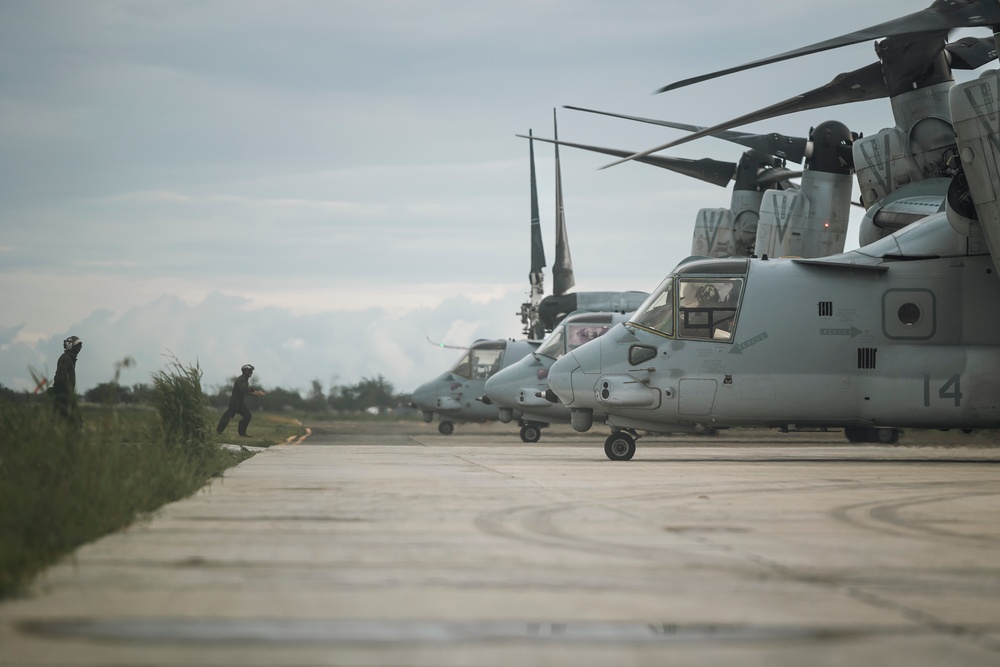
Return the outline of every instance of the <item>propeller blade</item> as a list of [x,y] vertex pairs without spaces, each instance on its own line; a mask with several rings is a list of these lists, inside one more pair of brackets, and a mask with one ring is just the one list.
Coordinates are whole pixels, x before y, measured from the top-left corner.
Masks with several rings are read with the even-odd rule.
[[988,26],[1000,24],[1000,4],[993,0],[935,0],[929,8],[873,26],[811,45],[734,67],[679,81],[660,88],[657,92],[662,93],[696,83],[786,60],[862,42],[872,41],[883,38],[924,32],[945,31],[956,28]]
[[[755,182],[762,185],[772,185],[784,182],[794,178],[799,178],[803,175],[803,171],[794,171],[781,168],[773,168],[761,172]],[[788,183],[786,189],[792,189],[796,187],[794,184]]]
[[556,198],[556,255],[553,267],[553,294],[558,295],[564,294],[574,286],[575,282],[565,222],[559,152],[556,110],[553,109],[555,148],[555,176]]
[[731,128],[796,112],[852,102],[864,101],[882,98],[888,95],[883,75],[881,63],[877,62],[862,68],[839,75],[826,85],[788,99],[765,108],[705,129],[601,167],[603,169],[631,160],[636,159]]
[[[798,163],[804,160],[806,148],[808,142],[806,138],[786,136],[778,133],[764,134],[756,134],[734,131],[713,132],[711,136],[730,141],[762,153]],[[564,108],[663,126],[691,132],[697,132],[709,129],[705,127],[661,120],[638,117],[594,110],[572,106],[564,106]]]
[[[601,115],[657,125],[694,132],[706,129],[706,127],[668,121],[601,111],[568,105],[564,105],[563,108]],[[725,133],[735,135],[744,135],[748,133],[736,132]],[[720,138],[730,138],[728,136]]]
[[532,134],[529,129],[530,182],[531,210],[530,232],[531,248],[531,273],[534,274],[541,271],[546,265],[543,241],[541,229],[534,156]]
[[980,38],[966,37],[947,44],[945,48],[950,57],[950,64],[953,69],[968,70],[974,70],[997,59],[996,41],[992,38]]
[[[732,180],[737,166],[735,162],[727,162],[707,158],[698,160],[660,156],[646,156],[635,161],[648,164],[672,171],[723,187],[727,186]],[[626,157],[632,155],[631,151],[615,149],[563,141],[558,141],[536,137],[532,137],[534,141],[546,142],[619,157]],[[521,138],[530,138],[526,135],[515,135]]]

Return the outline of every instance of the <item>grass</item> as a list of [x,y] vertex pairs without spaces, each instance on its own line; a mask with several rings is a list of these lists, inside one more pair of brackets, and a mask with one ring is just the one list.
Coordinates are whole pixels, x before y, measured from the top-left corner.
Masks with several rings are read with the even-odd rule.
[[[26,405],[0,404],[0,598],[21,593],[37,573],[81,545],[123,527],[168,503],[191,495],[229,467],[253,455],[247,451],[233,452],[219,447],[218,443],[233,440],[215,434],[214,428],[218,415],[208,408],[200,389],[200,370],[175,363],[153,379],[158,384],[155,409],[97,407],[85,406],[83,429],[54,418],[50,405],[44,401]],[[240,444],[273,445],[304,432],[296,421],[255,415],[251,428],[254,438],[239,438]]]

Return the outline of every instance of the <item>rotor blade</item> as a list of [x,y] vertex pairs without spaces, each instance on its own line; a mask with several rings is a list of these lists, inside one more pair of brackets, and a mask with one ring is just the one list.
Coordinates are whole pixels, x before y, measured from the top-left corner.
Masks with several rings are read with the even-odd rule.
[[531,211],[530,231],[531,253],[531,274],[539,272],[546,266],[546,262],[541,228],[537,188],[532,134],[529,129],[530,182]]
[[[799,163],[803,161],[808,141],[806,138],[785,136],[777,133],[765,134],[756,134],[734,131],[713,132],[711,136],[729,141],[752,149],[762,153]],[[663,126],[693,132],[704,131],[706,127],[668,121],[638,117],[587,109],[573,106],[564,106],[564,108]]]
[[[657,125],[694,132],[706,129],[704,126],[700,126],[648,118],[627,115],[590,109],[568,105],[564,105],[563,108],[601,115]],[[725,134],[738,135],[744,135],[747,133],[737,132],[731,132]],[[728,136],[719,138],[730,138]]]
[[771,185],[783,182],[793,178],[799,178],[803,175],[803,171],[794,171],[781,168],[774,168],[761,172],[755,182],[762,185]]
[[559,152],[556,110],[553,109],[555,148],[555,176],[556,198],[556,228],[555,232],[556,244],[556,254],[553,266],[553,294],[560,295],[565,293],[575,285],[572,263],[565,221]]
[[997,59],[996,43],[994,38],[980,38],[966,37],[947,44],[945,48],[950,57],[950,64],[953,69],[974,70]]
[[[655,166],[688,176],[723,187],[727,186],[732,180],[737,166],[735,162],[726,162],[708,158],[696,160],[663,156],[648,156],[641,158],[637,158],[636,161]],[[632,151],[608,148],[562,141],[558,141],[559,145],[571,147],[612,156],[625,157],[632,155]],[[534,141],[539,141],[549,143],[557,143],[553,140],[536,137],[532,137]],[[528,135],[514,135],[521,138],[528,138]]]
[[765,108],[725,122],[601,167],[602,169],[635,159],[734,127],[805,110],[820,108],[851,102],[865,101],[886,97],[888,93],[884,80],[881,63],[877,62],[863,68],[839,75],[824,86],[791,98]]
[[891,36],[898,36],[921,32],[946,31],[954,28],[986,26],[1000,24],[1000,5],[994,0],[967,0],[959,3],[954,0],[936,0],[929,8],[867,28],[777,55],[730,68],[676,82],[663,87],[656,92],[660,93],[730,74],[786,60],[862,42],[871,41]]

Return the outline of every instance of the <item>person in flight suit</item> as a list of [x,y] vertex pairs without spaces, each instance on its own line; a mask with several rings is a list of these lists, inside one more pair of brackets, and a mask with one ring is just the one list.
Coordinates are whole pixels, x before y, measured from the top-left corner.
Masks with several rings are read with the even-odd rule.
[[77,402],[75,389],[76,385],[76,378],[75,367],[78,355],[82,348],[82,342],[77,336],[70,336],[63,341],[64,351],[58,360],[51,392],[56,412],[70,423],[78,427],[82,425],[82,417]]
[[264,391],[250,391],[249,380],[255,368],[248,363],[241,368],[242,374],[235,380],[227,411],[222,416],[217,427],[217,433],[222,434],[232,417],[238,413],[241,417],[238,426],[238,434],[243,437],[249,437],[246,431],[252,417],[251,413],[244,402],[247,396],[262,396]]

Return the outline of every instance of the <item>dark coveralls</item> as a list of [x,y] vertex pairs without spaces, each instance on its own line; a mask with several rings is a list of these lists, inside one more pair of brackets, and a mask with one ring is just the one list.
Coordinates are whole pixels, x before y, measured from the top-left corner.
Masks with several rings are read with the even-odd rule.
[[224,431],[232,417],[237,414],[241,415],[241,419],[238,424],[238,434],[245,437],[247,429],[253,415],[246,406],[245,400],[250,391],[249,384],[249,378],[246,376],[240,376],[235,380],[227,411],[223,414],[217,427],[217,433],[220,434]]
[[56,412],[70,423],[78,425],[82,425],[82,416],[77,404],[75,390],[76,382],[75,365],[78,357],[70,351],[65,351],[58,359],[56,372],[54,378],[51,393]]

